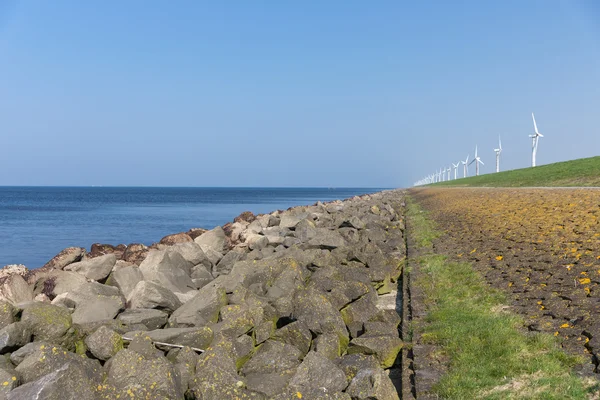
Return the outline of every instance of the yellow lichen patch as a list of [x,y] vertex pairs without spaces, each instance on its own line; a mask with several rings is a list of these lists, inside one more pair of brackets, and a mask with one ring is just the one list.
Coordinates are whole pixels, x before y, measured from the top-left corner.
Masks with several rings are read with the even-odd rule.
[[296,394],[297,398],[301,399],[302,397],[302,396],[301,392],[297,392]]
[[579,278],[579,280],[580,284],[585,285],[585,284],[589,284],[591,283],[591,279],[589,278]]
[[498,261],[502,261],[503,260],[503,256],[501,255],[499,255],[494,258]]
[[560,328],[568,328],[571,326],[567,323],[565,323],[561,325]]

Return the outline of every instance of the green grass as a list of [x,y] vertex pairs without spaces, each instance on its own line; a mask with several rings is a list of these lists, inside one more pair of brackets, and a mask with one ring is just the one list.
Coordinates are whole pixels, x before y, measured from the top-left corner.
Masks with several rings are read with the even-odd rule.
[[448,360],[449,370],[434,388],[435,394],[446,399],[589,399],[590,395],[600,389],[597,382],[579,377],[572,372],[572,368],[583,360],[567,355],[560,350],[556,338],[551,335],[524,332],[522,318],[505,311],[505,299],[502,293],[489,287],[481,276],[473,270],[470,264],[449,262],[444,256],[431,253],[430,242],[438,235],[433,224],[414,202],[409,202],[408,218],[412,234],[419,246],[426,246],[430,252],[418,259],[419,274],[414,278],[413,283],[423,289],[429,309],[425,324],[418,329],[422,341],[437,345],[440,350],[442,359]]
[[496,187],[557,187],[566,186],[570,187],[583,186],[587,187],[596,186],[600,186],[600,156],[551,164],[508,171],[497,173],[493,173],[477,176],[437,183],[430,186],[473,186]]

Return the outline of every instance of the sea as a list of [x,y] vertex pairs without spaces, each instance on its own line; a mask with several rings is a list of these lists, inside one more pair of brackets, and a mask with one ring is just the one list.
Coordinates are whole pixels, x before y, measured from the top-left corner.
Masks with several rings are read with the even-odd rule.
[[381,191],[386,188],[205,188],[145,187],[0,187],[0,267],[9,264],[23,264],[32,270],[41,267],[64,248],[75,246],[89,249],[93,243],[120,244],[142,243],[148,245],[157,242],[164,236],[197,228],[211,229],[231,221],[243,211],[250,211],[256,214],[265,213],[300,205],[307,205]]

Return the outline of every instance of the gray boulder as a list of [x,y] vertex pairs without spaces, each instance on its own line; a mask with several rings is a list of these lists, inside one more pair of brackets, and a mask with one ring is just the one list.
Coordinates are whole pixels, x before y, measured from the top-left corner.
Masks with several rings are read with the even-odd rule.
[[382,368],[389,368],[393,366],[400,351],[403,345],[402,341],[399,337],[387,336],[368,336],[364,335],[351,340],[348,350],[347,349],[348,354],[362,353],[363,354],[372,354],[376,356]]
[[0,353],[5,353],[14,349],[25,345],[30,342],[32,335],[31,330],[27,324],[22,322],[14,322],[0,330]]
[[51,303],[61,305],[65,307],[74,308],[72,316],[73,323],[81,324],[109,319],[113,319],[117,315],[119,311],[125,308],[125,299],[117,288],[95,282],[88,282],[77,289],[71,292],[64,293],[56,297]]
[[172,246],[170,250],[178,253],[186,260],[193,265],[202,264],[208,268],[211,268],[211,263],[199,244],[193,242],[182,243]]
[[60,366],[35,380],[18,387],[8,393],[6,399],[9,400],[21,400],[25,399],[40,400],[97,400],[97,394],[98,383],[90,379],[82,369],[78,363],[71,361]]
[[132,325],[141,324],[147,327],[148,330],[160,329],[166,325],[168,319],[168,315],[166,312],[156,309],[140,309],[130,309],[120,313],[117,317],[118,320],[127,325]]
[[280,341],[294,346],[301,351],[303,356],[309,352],[312,340],[312,334],[304,322],[300,321],[295,321],[275,331],[272,336],[273,340]]
[[173,327],[179,327],[202,326],[212,323],[217,323],[221,307],[227,304],[227,297],[225,289],[212,285],[208,285],[200,289],[196,295],[190,300],[174,311],[169,320],[169,324]]
[[0,301],[0,328],[3,328],[8,325],[15,321],[15,316],[17,313],[17,309],[14,308],[10,302],[4,301]]
[[111,398],[128,398],[130,393],[135,393],[135,397],[155,399],[182,399],[184,394],[176,375],[175,366],[164,357],[157,357],[139,353],[130,349],[125,349],[120,351],[108,362],[106,383],[111,391]]
[[33,335],[34,341],[47,341],[58,344],[62,343],[73,324],[71,313],[65,308],[50,304],[39,302],[33,302],[24,304],[21,319],[21,323],[25,324]]
[[86,253],[86,249],[78,247],[70,247],[63,250],[58,254],[54,257],[42,267],[44,270],[48,270],[52,269],[61,270],[68,265],[74,262],[81,260]]
[[133,309],[138,309],[155,308],[171,312],[181,307],[181,302],[173,292],[154,282],[141,281],[134,288],[127,300],[129,307]]
[[302,219],[306,218],[306,213],[298,214],[293,213],[288,211],[280,215],[280,220],[279,227],[284,228],[295,228]]
[[207,246],[220,253],[222,253],[228,249],[227,237],[224,231],[220,226],[206,232],[199,236],[194,240],[198,244]]
[[35,283],[34,288],[34,296],[42,293],[47,295],[52,300],[58,295],[67,292],[72,292],[88,282],[85,277],[75,272],[58,270],[53,270],[40,276]]
[[398,392],[388,375],[380,368],[375,369],[364,369],[357,371],[356,375],[352,380],[346,391],[350,395],[352,399],[361,400],[380,399],[399,400]]
[[213,273],[214,277],[225,274],[229,274],[232,269],[235,262],[243,260],[247,257],[245,252],[232,250],[225,254],[223,258],[215,265],[213,269]]
[[7,277],[2,283],[0,287],[0,300],[7,301],[13,304],[17,304],[34,300],[33,299],[33,289],[27,283],[21,275],[15,274]]
[[111,272],[116,262],[117,258],[115,254],[107,254],[102,256],[84,260],[79,262],[72,263],[64,268],[65,271],[71,271],[76,272],[84,276],[88,279],[92,279],[98,281],[105,279]]
[[316,228],[315,236],[308,240],[306,247],[307,248],[336,249],[334,248],[345,246],[346,242],[339,232],[336,230],[332,230],[325,228]]
[[[191,328],[166,328],[143,332],[143,334],[150,338],[154,342],[159,342],[192,347],[205,350],[211,343],[213,339],[213,332],[211,328],[207,327],[193,327]],[[134,336],[139,332],[129,332],[124,336],[129,337]],[[155,343],[156,348],[162,348],[163,346]],[[165,347],[166,350],[170,350],[170,347]]]
[[122,268],[116,269],[109,277],[106,283],[110,285],[116,286],[126,298],[130,296],[131,293],[139,282],[143,280],[143,276],[138,266],[127,266]]
[[192,264],[188,261],[179,253],[175,251],[160,251],[152,250],[140,265],[139,269],[143,276],[145,281],[150,281],[159,284],[175,293],[185,293],[196,289],[195,285],[190,276]]
[[328,393],[342,392],[347,386],[347,381],[344,372],[340,369],[330,360],[314,352],[309,352],[297,370],[295,374],[289,383],[290,388],[294,389],[301,393],[311,389],[316,389]]
[[85,338],[85,343],[88,349],[94,356],[100,360],[108,360],[120,351],[123,347],[123,340],[119,334],[105,326],[101,326],[92,334]]

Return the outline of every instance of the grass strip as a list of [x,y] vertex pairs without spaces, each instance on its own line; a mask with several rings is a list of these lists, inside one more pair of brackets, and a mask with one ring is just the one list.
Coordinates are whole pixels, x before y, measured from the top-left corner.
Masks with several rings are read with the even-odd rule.
[[595,187],[600,186],[600,156],[595,157],[586,158],[538,166],[534,168],[531,167],[495,173],[491,173],[433,184],[432,186],[488,187]]
[[417,329],[422,342],[437,345],[441,352],[440,356],[448,361],[448,371],[434,388],[435,393],[444,399],[591,399],[600,389],[597,381],[580,377],[572,372],[572,368],[585,360],[566,354],[559,348],[556,337],[546,334],[524,332],[522,318],[506,311],[506,299],[500,291],[490,288],[481,276],[467,263],[449,262],[447,257],[431,252],[431,242],[439,235],[433,223],[415,202],[408,201],[408,217],[412,234],[417,246],[421,246],[422,253],[428,253],[417,260],[419,273],[413,276],[413,284],[423,289],[428,312],[425,323]]

